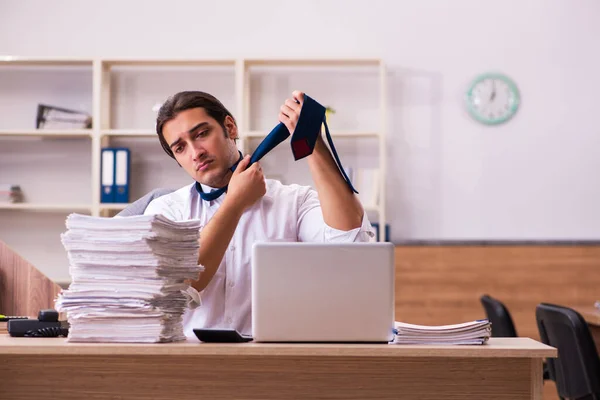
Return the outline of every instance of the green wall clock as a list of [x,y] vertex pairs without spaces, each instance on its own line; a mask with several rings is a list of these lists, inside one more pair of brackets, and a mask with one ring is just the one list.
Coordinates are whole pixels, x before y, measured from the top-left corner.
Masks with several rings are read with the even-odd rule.
[[476,120],[487,125],[495,125],[503,123],[511,119],[516,113],[519,107],[520,101],[520,96],[519,91],[516,85],[510,78],[505,75],[497,73],[487,73],[476,77],[471,84],[466,94],[466,104],[469,114]]

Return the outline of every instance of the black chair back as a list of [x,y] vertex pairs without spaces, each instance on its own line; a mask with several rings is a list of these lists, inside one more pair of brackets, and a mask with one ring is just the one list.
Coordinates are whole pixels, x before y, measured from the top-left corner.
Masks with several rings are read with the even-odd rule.
[[517,337],[517,333],[511,316],[508,310],[504,304],[488,295],[484,294],[480,299],[486,314],[487,318],[491,323],[492,337]]
[[536,318],[539,331],[542,342],[558,349],[558,359],[547,359],[550,376],[556,383],[558,393],[561,398],[578,400],[583,399],[600,399],[600,358],[586,322],[582,316],[574,310],[569,308],[551,304],[542,303],[536,307]]

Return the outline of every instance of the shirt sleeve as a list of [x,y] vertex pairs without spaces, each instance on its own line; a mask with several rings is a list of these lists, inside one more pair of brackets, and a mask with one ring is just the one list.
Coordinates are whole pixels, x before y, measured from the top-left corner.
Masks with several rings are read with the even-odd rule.
[[352,230],[346,231],[333,228],[326,224],[323,218],[322,209],[319,201],[317,191],[310,189],[303,193],[299,194],[298,223],[298,240],[302,242],[369,242],[374,241],[375,236],[375,232],[365,212],[363,214],[361,226]]

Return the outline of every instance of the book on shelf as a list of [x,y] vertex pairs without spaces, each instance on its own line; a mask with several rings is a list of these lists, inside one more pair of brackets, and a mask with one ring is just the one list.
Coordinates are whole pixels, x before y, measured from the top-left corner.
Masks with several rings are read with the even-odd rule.
[[38,104],[36,122],[36,129],[91,129],[92,125],[92,118],[89,114],[79,111],[43,104]]
[[4,184],[0,183],[0,203],[19,203],[23,202],[23,193],[19,185],[11,184]]
[[486,319],[451,325],[429,326],[411,324],[395,321],[393,344],[412,344],[435,345],[478,345],[485,344],[491,335],[491,322]]

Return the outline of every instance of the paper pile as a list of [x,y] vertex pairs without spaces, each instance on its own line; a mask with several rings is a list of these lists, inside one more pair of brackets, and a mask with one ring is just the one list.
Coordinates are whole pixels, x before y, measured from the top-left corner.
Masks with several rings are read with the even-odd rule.
[[203,267],[198,265],[199,235],[200,221],[173,222],[161,215],[108,218],[71,214],[66,219],[67,232],[61,234],[61,240],[68,254],[72,284],[57,297],[56,308],[59,312],[65,312],[70,325],[68,341],[111,342],[166,342],[184,340],[182,316],[190,298],[186,293],[192,289],[186,280],[197,279]]
[[395,322],[395,328],[394,332],[395,336],[393,343],[398,344],[418,344],[437,345],[442,344],[465,345],[485,344],[491,335],[491,323],[486,319],[452,325],[434,326],[428,326],[416,325],[399,322]]

